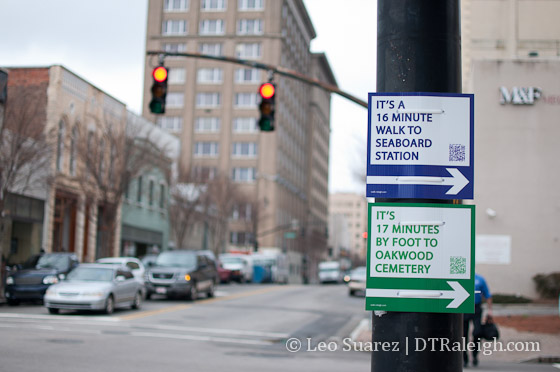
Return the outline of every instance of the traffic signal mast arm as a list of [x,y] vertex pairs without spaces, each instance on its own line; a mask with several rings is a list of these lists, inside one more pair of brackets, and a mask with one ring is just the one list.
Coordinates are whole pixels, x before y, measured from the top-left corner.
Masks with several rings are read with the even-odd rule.
[[162,56],[173,56],[173,57],[177,56],[191,58],[198,58],[233,63],[260,69],[270,71],[279,75],[291,78],[320,88],[343,97],[365,108],[368,107],[367,102],[360,99],[347,93],[342,91],[337,87],[306,76],[296,71],[288,69],[283,67],[246,60],[223,56],[214,56],[197,53],[175,53],[159,51],[146,51],[147,55],[155,55]]

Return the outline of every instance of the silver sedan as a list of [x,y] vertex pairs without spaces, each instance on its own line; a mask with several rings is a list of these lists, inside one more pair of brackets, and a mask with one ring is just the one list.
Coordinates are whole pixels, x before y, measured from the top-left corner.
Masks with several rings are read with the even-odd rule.
[[119,265],[95,264],[82,264],[68,274],[65,280],[49,287],[44,297],[44,304],[51,314],[57,314],[61,309],[74,310],[101,310],[108,314],[113,313],[114,309],[120,307],[130,307],[134,309],[140,308],[142,299],[142,285],[134,277],[131,271],[126,267]]

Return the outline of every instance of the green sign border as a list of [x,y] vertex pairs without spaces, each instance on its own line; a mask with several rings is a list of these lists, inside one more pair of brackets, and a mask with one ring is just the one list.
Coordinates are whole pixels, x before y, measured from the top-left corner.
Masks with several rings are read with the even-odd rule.
[[[456,309],[445,307],[453,300],[447,299],[388,298],[382,297],[366,297],[366,311],[424,312],[437,313],[474,313],[475,242],[475,205],[469,205],[420,203],[368,203],[368,229],[367,252],[367,269],[366,288],[371,289],[437,290],[448,291],[452,289],[446,281],[457,281],[469,293],[469,297]],[[370,277],[370,265],[371,243],[373,236],[371,229],[372,223],[372,207],[411,208],[444,208],[471,209],[471,248],[470,271],[470,279],[456,279],[452,278],[446,279],[390,278]]]

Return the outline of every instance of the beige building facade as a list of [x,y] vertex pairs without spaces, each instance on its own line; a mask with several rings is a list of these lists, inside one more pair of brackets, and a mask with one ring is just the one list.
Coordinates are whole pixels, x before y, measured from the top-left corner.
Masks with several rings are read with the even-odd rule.
[[[328,163],[330,124],[330,94],[295,80],[277,76],[273,77],[276,89],[275,132],[260,132],[258,125],[259,86],[270,78],[266,71],[224,62],[182,57],[165,57],[165,64],[169,69],[168,89],[165,114],[157,117],[149,112],[151,72],[158,62],[157,57],[147,56],[145,65],[144,116],[158,123],[160,127],[177,135],[181,141],[180,172],[183,179],[206,179],[226,174],[259,210],[240,209],[258,220],[257,239],[259,247],[273,248],[296,257],[291,266],[293,277],[308,278],[315,275],[313,262],[326,250],[328,215]],[[250,60],[285,67],[335,86],[336,82],[325,55],[310,53],[309,46],[316,34],[302,0],[180,0],[149,0],[146,51],[192,52]],[[254,237],[244,223],[237,223],[234,217],[229,226],[229,239],[223,250],[254,250]],[[300,228],[295,237],[278,228],[289,225],[297,219]],[[277,229],[275,233],[264,233]]]
[[[365,197],[361,195],[352,193],[335,193],[329,195],[329,208],[331,219],[331,226],[330,231],[335,233],[329,235],[329,245],[332,249],[330,258],[337,259],[342,256],[350,258],[354,264],[358,264],[365,265],[367,250],[367,240],[364,236],[364,232],[368,231],[367,221],[368,217],[367,201]],[[343,246],[346,242],[347,246]],[[343,236],[347,234],[347,237]]]
[[529,297],[538,297],[533,277],[538,274],[557,272],[560,259],[560,238],[558,232],[560,221],[560,208],[555,186],[559,182],[556,165],[559,152],[555,140],[560,134],[558,119],[560,111],[560,24],[557,19],[560,12],[560,0],[463,0],[462,8],[463,91],[475,93],[475,203],[477,207],[476,222],[476,271],[485,276],[493,293],[518,294]]

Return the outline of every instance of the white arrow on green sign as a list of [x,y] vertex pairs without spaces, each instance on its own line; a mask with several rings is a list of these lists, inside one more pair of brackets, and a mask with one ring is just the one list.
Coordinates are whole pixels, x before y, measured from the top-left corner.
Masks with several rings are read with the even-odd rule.
[[367,310],[419,312],[474,313],[474,205],[380,203],[368,204],[369,210],[366,305]]

